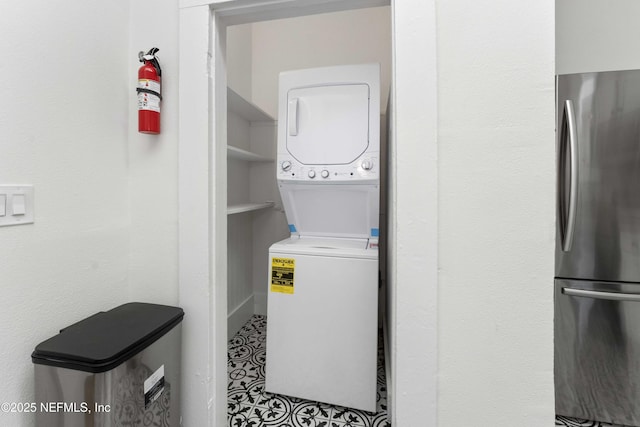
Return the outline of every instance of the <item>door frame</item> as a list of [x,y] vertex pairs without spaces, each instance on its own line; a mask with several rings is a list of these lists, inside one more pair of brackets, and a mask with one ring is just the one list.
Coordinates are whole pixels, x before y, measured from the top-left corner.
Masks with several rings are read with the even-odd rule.
[[388,409],[393,425],[437,425],[437,104],[435,0],[179,0],[179,94],[178,225],[179,301],[186,314],[183,324],[182,400],[182,419],[185,426],[224,427],[227,422],[227,315],[226,114],[226,25],[386,5],[392,8],[392,88],[390,124],[389,181],[389,294],[387,327],[390,341],[387,357],[391,374]]

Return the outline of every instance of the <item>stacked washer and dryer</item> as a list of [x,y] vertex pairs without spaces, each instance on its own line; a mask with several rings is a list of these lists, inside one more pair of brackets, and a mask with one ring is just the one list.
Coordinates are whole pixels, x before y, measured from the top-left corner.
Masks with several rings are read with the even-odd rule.
[[269,252],[269,278],[266,369],[266,391],[370,411],[376,410],[377,348],[379,204],[380,190],[380,69],[378,64],[365,64],[281,72],[279,83],[279,121],[277,144],[277,182],[291,233],[290,237],[271,246]]

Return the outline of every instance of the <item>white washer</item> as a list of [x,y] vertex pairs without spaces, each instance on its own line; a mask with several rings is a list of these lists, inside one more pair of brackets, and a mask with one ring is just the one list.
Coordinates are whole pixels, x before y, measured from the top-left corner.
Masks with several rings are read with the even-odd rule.
[[376,409],[379,184],[380,180],[379,107],[379,64],[366,64],[284,72],[279,75],[279,117],[277,155],[278,166],[277,181],[292,237],[271,246],[269,260],[269,281],[267,322],[266,391],[371,411]]
[[370,411],[376,409],[378,257],[377,248],[368,248],[368,240],[293,237],[270,246],[270,269],[273,276],[278,274],[278,268],[272,268],[273,263],[282,260],[293,261],[293,276],[286,279],[292,281],[293,294],[269,292],[267,326],[266,391]]

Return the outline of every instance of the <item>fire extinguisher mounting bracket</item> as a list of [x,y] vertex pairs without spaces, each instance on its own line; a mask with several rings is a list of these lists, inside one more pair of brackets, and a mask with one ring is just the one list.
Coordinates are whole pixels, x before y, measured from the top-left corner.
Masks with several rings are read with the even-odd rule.
[[155,91],[149,89],[141,88],[136,88],[136,92],[139,93],[148,93],[157,96],[162,100],[162,95],[159,93]]

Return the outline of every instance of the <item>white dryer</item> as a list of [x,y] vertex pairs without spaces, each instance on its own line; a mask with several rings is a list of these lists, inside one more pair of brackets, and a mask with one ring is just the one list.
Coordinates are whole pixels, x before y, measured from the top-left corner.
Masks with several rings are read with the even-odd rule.
[[269,252],[269,279],[267,333],[266,391],[375,412],[376,396],[378,262],[378,222],[380,171],[379,116],[379,64],[367,64],[281,72],[279,91],[278,164],[277,179],[291,233],[290,238],[272,245]]

